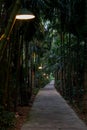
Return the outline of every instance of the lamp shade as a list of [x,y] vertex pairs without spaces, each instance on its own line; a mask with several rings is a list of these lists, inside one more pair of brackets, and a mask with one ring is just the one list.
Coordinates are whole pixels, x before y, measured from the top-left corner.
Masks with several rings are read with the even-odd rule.
[[18,12],[17,16],[16,14],[16,19],[23,20],[27,20],[35,18],[35,15],[33,14],[25,8],[21,8]]

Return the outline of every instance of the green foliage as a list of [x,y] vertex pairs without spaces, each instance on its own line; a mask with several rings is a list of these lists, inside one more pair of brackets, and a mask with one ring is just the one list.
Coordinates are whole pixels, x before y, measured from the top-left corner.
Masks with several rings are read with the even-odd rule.
[[[86,17],[87,17],[86,12],[86,8],[87,4],[82,0],[59,0],[39,0],[35,1],[35,0],[28,1],[25,0],[26,7],[35,12],[35,17],[34,21],[23,22],[16,22],[14,28],[13,28],[11,37],[7,40],[7,48],[4,55],[3,48],[0,53],[3,52],[3,62],[0,63],[0,77],[1,75],[0,81],[1,85],[0,90],[0,101],[3,105],[3,99],[8,107],[13,100],[10,94],[15,95],[15,102],[14,107],[19,103],[18,96],[21,100],[23,99],[24,103],[28,96],[25,97],[26,91],[30,89],[31,96],[32,92],[31,90],[32,88],[35,95],[38,92],[39,88],[44,87],[48,83],[50,78],[52,79],[53,77],[48,78],[50,73],[54,74],[56,72],[59,74],[56,80],[56,84],[61,91],[63,91],[64,96],[68,97],[71,101],[71,97],[72,98],[79,101],[80,97],[82,98],[85,90],[83,84],[85,84],[84,79],[84,71],[86,70],[87,48],[87,40],[84,44],[85,39],[81,42],[82,37],[87,34]],[[8,36],[10,28],[10,23],[14,23],[7,19],[11,18],[9,17],[14,18],[10,16],[11,9],[13,4],[14,7],[14,0],[0,0],[0,14],[1,12],[0,19],[0,35],[4,33],[6,28],[6,37]],[[4,108],[0,106],[0,129],[5,130],[14,125],[14,113],[4,110]],[[38,83],[35,81],[34,88],[32,86],[31,80],[35,80],[32,78],[32,72],[34,72],[35,79],[38,80]],[[38,65],[42,64],[43,70],[38,71]],[[7,22],[9,26],[6,27]],[[8,61],[10,62],[8,67]],[[9,87],[13,85],[15,87]],[[21,98],[20,95],[24,95]],[[9,67],[9,72],[7,71]],[[28,74],[28,73],[29,71],[32,71]],[[14,94],[12,93],[14,89]],[[45,76],[42,74],[46,74]]]
[[0,106],[0,130],[8,130],[9,128],[14,127],[15,120],[15,116],[13,112],[10,112],[6,110],[4,110],[3,106]]
[[37,77],[38,83],[37,88],[41,88],[45,86],[49,81],[49,77],[48,74],[45,74],[45,76],[43,71],[42,73],[40,72],[38,73],[36,79]]

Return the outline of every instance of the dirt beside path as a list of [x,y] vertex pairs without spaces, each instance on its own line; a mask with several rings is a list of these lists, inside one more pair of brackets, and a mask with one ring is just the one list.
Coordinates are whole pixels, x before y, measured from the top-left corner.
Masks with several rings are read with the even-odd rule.
[[[14,127],[14,129],[15,130],[21,130],[21,128],[24,123],[27,119],[28,116],[33,104],[35,97],[35,95],[33,95],[28,106],[19,106],[17,109],[17,111],[15,115],[16,119],[16,123]],[[9,130],[13,130],[13,128],[11,129]]]
[[16,118],[17,120],[16,119],[15,129],[13,130],[21,130],[21,128],[24,122],[25,122],[31,108],[31,106],[27,106],[29,107],[20,107],[18,108],[18,112],[16,114]]

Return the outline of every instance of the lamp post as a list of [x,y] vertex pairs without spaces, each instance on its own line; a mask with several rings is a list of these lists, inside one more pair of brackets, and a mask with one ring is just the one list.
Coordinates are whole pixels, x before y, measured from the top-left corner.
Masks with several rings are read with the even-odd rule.
[[[3,95],[2,100],[3,104],[7,104],[7,97],[9,96],[8,93],[10,83],[10,79],[8,78],[11,72],[10,66],[11,67],[10,63],[12,63],[14,62],[11,62],[11,58],[13,58],[8,56],[12,56],[11,53],[12,55],[11,51],[14,49],[11,49],[8,45],[7,51],[6,48],[8,43],[9,45],[10,41],[10,39],[9,41],[10,35],[11,33],[15,23],[16,19],[17,19],[16,16],[17,13],[21,3],[20,0],[16,0],[16,2],[13,9],[11,13],[6,27],[4,33],[0,38],[0,60],[1,68],[0,70],[3,68],[3,71],[1,71],[2,73],[0,75],[1,76],[3,81],[6,80],[5,81],[5,82],[6,83],[2,82],[1,86],[3,87]],[[6,65],[6,69],[3,65],[5,64],[3,63],[6,63],[7,67]],[[16,106],[16,101],[15,99],[14,107],[16,107],[15,104]],[[29,19],[32,18],[31,16],[30,18],[24,19],[27,20]],[[19,20],[24,20],[22,16],[22,19]],[[28,15],[27,13],[27,16],[25,12],[25,14],[27,17]],[[17,74],[19,73],[19,70],[16,71],[18,71]],[[4,73],[4,77],[2,76]],[[16,96],[15,94],[15,98],[17,98]],[[1,62],[3,60],[4,62]],[[34,18],[35,16],[32,17]],[[17,66],[19,67],[18,64]],[[5,56],[3,55],[5,54]],[[16,88],[14,89],[16,90]],[[14,92],[16,93],[18,92]],[[23,15],[24,17],[24,14]],[[5,51],[6,49],[6,52]],[[19,56],[19,53],[18,54]],[[11,55],[8,55],[9,54]],[[3,57],[4,56],[4,59]],[[13,79],[12,80],[13,82]]]
[[21,20],[29,20],[35,18],[35,15],[33,14],[25,8],[21,8],[18,12],[17,16],[16,14],[16,19]]
[[9,39],[10,35],[11,32],[15,23],[16,19],[23,20],[27,20],[35,18],[35,16],[26,9],[21,9],[19,10],[20,14],[21,15],[17,14],[18,8],[19,8],[21,3],[20,4],[20,0],[17,0],[11,14],[9,19],[8,22],[7,26],[5,30],[4,34],[2,34],[2,36],[0,38],[0,61],[1,61],[3,53],[4,53],[6,46],[5,42]]

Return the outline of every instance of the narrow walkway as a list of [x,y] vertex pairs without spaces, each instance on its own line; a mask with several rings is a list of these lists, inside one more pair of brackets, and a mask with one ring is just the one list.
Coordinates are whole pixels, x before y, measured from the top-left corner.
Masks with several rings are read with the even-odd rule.
[[87,126],[78,118],[76,114],[66,102],[60,95],[56,90],[54,87],[54,83],[52,80],[52,82],[48,84],[43,88],[41,89],[37,95],[31,111],[30,114],[29,119],[30,120],[26,122],[23,126],[21,130],[87,130]]

